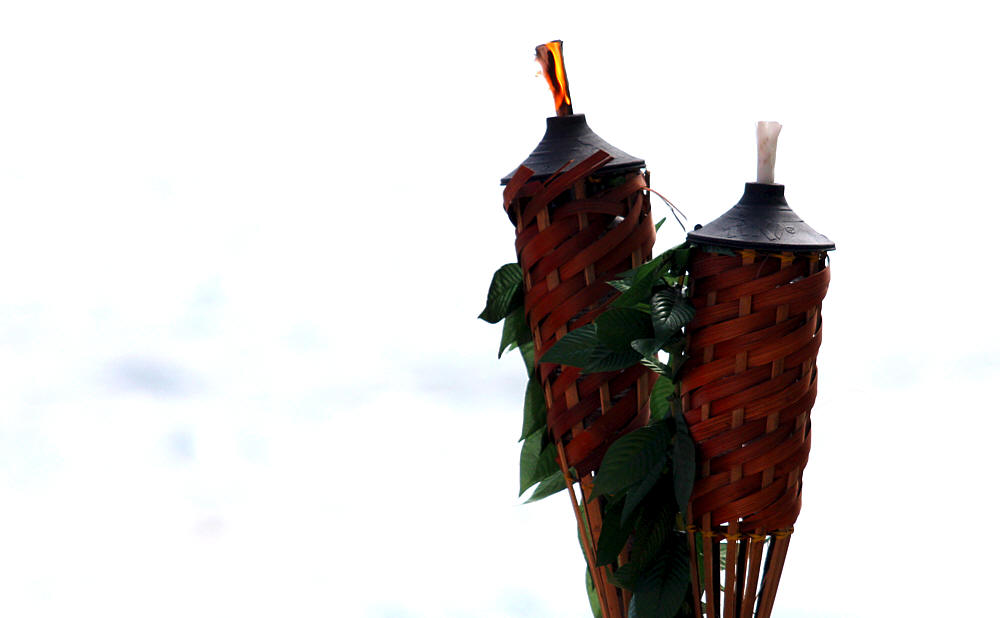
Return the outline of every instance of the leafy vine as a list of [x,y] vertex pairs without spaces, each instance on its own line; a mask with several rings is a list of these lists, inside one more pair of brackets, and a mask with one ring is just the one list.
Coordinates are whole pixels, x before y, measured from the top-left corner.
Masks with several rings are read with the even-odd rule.
[[[686,284],[688,259],[692,247],[685,242],[609,282],[620,294],[592,323],[570,331],[547,351],[542,361],[579,367],[583,373],[614,371],[641,364],[660,375],[650,393],[650,419],[647,425],[620,438],[611,445],[597,470],[593,498],[600,501],[603,525],[597,546],[596,562],[612,571],[612,582],[632,592],[629,618],[669,618],[694,615],[687,600],[691,571],[684,510],[689,500],[695,476],[695,448],[680,408],[678,375],[685,358],[684,327],[694,316]],[[535,353],[531,332],[525,316],[521,269],[517,264],[506,264],[495,272],[480,319],[493,323],[504,322],[498,357],[517,347],[524,360],[529,378],[525,394],[520,457],[520,494],[535,486],[527,502],[539,500],[567,488],[556,459],[556,448],[547,432],[545,399],[535,366]],[[627,548],[629,561],[617,567],[618,557]],[[595,616],[601,615],[591,596]],[[588,570],[588,589],[593,589]]]

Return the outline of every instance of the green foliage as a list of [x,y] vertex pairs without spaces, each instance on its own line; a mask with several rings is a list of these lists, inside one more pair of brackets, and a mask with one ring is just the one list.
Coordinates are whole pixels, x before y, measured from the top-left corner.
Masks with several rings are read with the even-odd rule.
[[586,570],[586,583],[589,602],[594,618],[602,618],[599,596],[595,586],[588,566]]
[[527,384],[524,402],[522,429],[520,440],[524,440],[530,435],[545,427],[547,410],[544,398],[543,390],[541,384],[535,375],[531,375]]
[[650,423],[661,421],[671,415],[671,406],[670,404],[675,392],[674,383],[668,379],[658,379],[654,385],[650,397]]
[[[684,244],[672,249],[608,282],[619,294],[608,308],[591,323],[568,332],[548,350],[540,361],[578,367],[584,374],[623,369],[639,363],[660,375],[650,392],[650,423],[621,437],[609,447],[597,471],[593,495],[602,510],[602,530],[597,546],[597,563],[605,567],[616,585],[633,591],[629,618],[670,618],[691,613],[686,603],[690,570],[683,510],[689,501],[695,477],[695,446],[680,410],[678,376],[685,359],[684,328],[696,314],[687,298],[686,277],[690,246]],[[520,494],[536,487],[527,502],[534,502],[567,488],[546,425],[545,396],[534,365],[534,343],[524,314],[521,272],[516,264],[507,264],[495,272],[481,318],[494,324],[504,319],[499,354],[518,347],[529,375],[525,398],[521,435]],[[594,615],[601,616],[597,595],[588,568],[587,589]],[[629,561],[618,568],[617,560],[627,546]]]
[[650,568],[643,571],[634,584],[632,601],[629,610],[629,618],[673,618],[681,607],[688,592],[690,580],[689,559],[683,534],[673,533],[669,542],[664,549],[651,564]]
[[653,334],[653,327],[648,314],[633,308],[610,308],[597,317],[594,322],[597,328],[596,333],[598,339],[601,344],[611,350],[618,352],[633,352],[631,342],[637,339],[647,338]]
[[598,565],[614,564],[626,543],[632,531],[634,522],[628,518],[623,520],[622,516],[623,501],[617,501],[605,508],[601,533],[598,542],[596,557]]
[[527,371],[529,376],[533,374],[535,365],[534,358],[534,344],[531,340],[525,343],[520,345],[519,349]]
[[[633,618],[673,618],[682,607],[687,595],[689,580],[689,560],[685,542],[683,510],[689,500],[695,476],[695,447],[680,411],[678,373],[684,361],[684,326],[694,318],[694,309],[688,301],[685,280],[689,248],[681,245],[638,268],[621,274],[613,286],[623,292],[614,303],[612,311],[630,309],[648,316],[648,326],[641,337],[639,328],[615,332],[616,340],[597,338],[602,346],[609,347],[630,336],[629,346],[640,356],[639,363],[661,375],[651,391],[649,424],[618,439],[608,450],[598,470],[594,494],[604,496],[603,508],[605,529],[610,529],[611,538],[604,543],[600,558],[609,559],[611,553],[624,547],[622,539],[631,539],[630,561],[614,571],[613,578],[617,585],[634,591],[629,616]],[[661,352],[670,355],[666,364],[658,358]]]
[[519,304],[505,317],[498,357],[499,358],[507,351],[513,348],[519,347],[531,342],[531,333],[521,306]]
[[694,316],[694,308],[684,300],[679,291],[675,288],[668,287],[653,294],[650,304],[653,327],[656,342],[660,342],[661,346],[680,334],[681,328],[689,322]]
[[666,461],[671,436],[664,423],[658,423],[634,430],[612,444],[602,460],[594,485],[594,496],[600,496],[625,491],[641,482],[650,474],[659,475]]
[[593,323],[575,329],[569,332],[556,342],[546,353],[542,358],[542,362],[556,363],[578,367],[584,367],[588,365],[595,349],[604,348],[597,334],[597,325]]
[[545,498],[566,489],[565,480],[561,470],[557,470],[539,483],[529,499],[524,503],[531,503]]
[[648,302],[653,288],[668,269],[668,263],[665,257],[661,255],[636,269],[623,274],[622,279],[629,283],[629,288],[625,291],[611,304],[615,307],[632,307],[641,302]]
[[547,440],[547,430],[543,427],[527,437],[523,442],[520,458],[520,496],[532,486],[550,477],[554,472],[559,471],[555,445]]
[[677,504],[684,505],[688,504],[693,487],[696,472],[695,455],[695,446],[690,434],[685,420],[678,414],[675,420],[676,433],[672,453],[674,491]]
[[660,480],[663,473],[669,462],[668,452],[663,452],[658,457],[657,463],[651,468],[642,481],[631,488],[627,492],[623,504],[622,519],[623,521],[632,515],[649,493]]
[[664,548],[675,526],[676,520],[677,506],[673,499],[672,492],[663,490],[671,485],[668,478],[663,478],[657,485],[656,490],[650,493],[643,503],[635,529],[631,560],[641,565],[648,565]]
[[581,368],[584,373],[612,371],[628,368],[640,360],[642,356],[630,347],[632,339],[636,337],[644,337],[651,333],[652,327],[648,316],[634,309],[610,309],[593,322],[570,331],[553,345],[542,358],[542,362],[562,364]]
[[522,272],[518,264],[512,263],[503,266],[495,272],[487,296],[486,306],[478,317],[494,325],[509,315],[513,308],[523,304]]

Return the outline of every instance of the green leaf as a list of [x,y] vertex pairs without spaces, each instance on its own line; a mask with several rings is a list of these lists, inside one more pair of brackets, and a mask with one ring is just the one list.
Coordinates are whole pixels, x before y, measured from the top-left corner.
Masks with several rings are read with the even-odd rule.
[[622,501],[609,505],[604,509],[602,526],[597,546],[596,559],[598,565],[614,564],[624,547],[632,531],[634,522],[627,519],[623,521],[622,514]]
[[524,399],[522,432],[519,440],[523,440],[540,429],[546,427],[546,419],[547,409],[545,401],[544,394],[541,384],[535,375],[531,375],[527,385]]
[[685,242],[666,251],[662,256],[666,263],[666,273],[674,277],[679,277],[685,273],[689,264],[690,252],[693,246]]
[[688,358],[684,353],[683,349],[669,349],[670,358],[669,361],[669,377],[676,382],[683,366],[687,362]]
[[629,618],[674,618],[688,594],[689,576],[688,556],[685,545],[678,537],[656,561],[637,578],[629,611]]
[[632,341],[638,339],[647,338],[653,334],[653,329],[649,316],[641,311],[629,308],[610,308],[596,318],[597,337],[602,344],[611,350],[618,352],[632,351]]
[[524,315],[523,308],[518,306],[505,317],[498,357],[499,358],[508,350],[531,341],[531,332]]
[[620,292],[624,292],[628,290],[631,286],[630,281],[620,280],[611,280],[606,283]]
[[617,586],[624,589],[633,590],[641,573],[640,565],[635,562],[629,562],[616,570],[611,577],[612,583]]
[[652,322],[656,339],[661,342],[665,341],[679,330],[680,326],[674,327],[672,322],[669,319],[671,312],[680,293],[674,288],[665,288],[653,294],[650,305],[651,311]]
[[520,456],[520,490],[519,495],[523,495],[526,490],[535,484],[545,479],[559,469],[556,457],[556,449],[554,444],[550,443],[544,447],[546,429],[542,428],[528,436],[524,441]]
[[631,287],[634,280],[635,274],[639,271],[639,267],[616,274],[616,279],[626,284],[627,287]]
[[674,529],[677,509],[672,496],[669,492],[669,478],[667,483],[659,483],[650,496],[650,500],[643,505],[635,528],[636,532],[631,552],[631,560],[640,564],[649,564],[660,552]]
[[671,415],[671,401],[675,391],[674,384],[669,378],[661,378],[656,381],[651,391],[650,398],[650,423],[663,420]]
[[556,363],[578,367],[586,366],[594,349],[600,345],[600,341],[597,336],[597,325],[592,323],[580,327],[569,332],[554,344],[545,354],[541,360],[547,363]]
[[674,439],[672,458],[673,468],[674,494],[678,505],[685,508],[690,498],[694,483],[696,470],[695,455],[695,445],[690,435],[685,419],[679,413],[675,418],[676,431]]
[[535,370],[534,363],[534,344],[531,340],[520,345],[519,348],[529,376],[532,376]]
[[512,263],[503,266],[495,272],[488,292],[486,306],[478,317],[490,323],[496,323],[508,315],[515,306],[523,303],[522,276],[521,270],[518,264]]
[[669,449],[670,432],[663,422],[637,429],[618,439],[610,446],[601,463],[595,480],[594,495],[603,495],[627,489],[643,480],[661,461],[662,455]]
[[660,345],[655,338],[634,339],[631,343],[631,347],[644,357],[654,357],[656,353],[660,350]]
[[693,319],[695,312],[694,308],[685,299],[678,299],[673,304],[668,315],[664,317],[662,324],[664,340],[674,336],[679,332],[681,328]]
[[636,303],[648,301],[653,286],[667,267],[665,260],[660,256],[637,268],[633,277],[631,287],[620,295],[612,304],[613,307],[625,308],[634,306]]
[[588,596],[591,608],[594,618],[602,618],[599,595],[593,582],[589,566],[586,568],[586,583]]
[[666,220],[666,217],[662,218],[661,219],[661,220],[655,224],[654,229],[656,231],[660,230],[659,229]]
[[524,504],[535,502],[557,493],[566,488],[565,480],[560,469],[544,479],[539,483],[530,497]]
[[636,351],[630,350],[619,352],[611,350],[603,346],[595,348],[589,360],[582,368],[583,373],[593,373],[611,371],[615,371],[633,366],[640,361],[641,357]]
[[635,509],[647,495],[652,488],[657,484],[668,462],[668,453],[664,452],[659,462],[655,464],[642,482],[628,489],[622,512],[622,518],[627,519],[632,515]]
[[651,357],[646,357],[639,361],[642,365],[659,374],[665,376],[669,379],[673,379],[673,373],[669,367],[655,358]]

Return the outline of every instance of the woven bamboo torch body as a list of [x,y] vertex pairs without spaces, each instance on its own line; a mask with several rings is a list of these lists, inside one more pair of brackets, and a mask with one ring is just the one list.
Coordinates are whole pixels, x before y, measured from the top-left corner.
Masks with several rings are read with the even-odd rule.
[[640,365],[617,371],[581,375],[577,367],[537,362],[555,342],[574,329],[592,323],[618,294],[606,282],[650,259],[655,236],[647,188],[648,174],[642,169],[645,163],[609,145],[591,131],[582,115],[548,118],[548,132],[533,154],[514,172],[504,179],[504,207],[516,227],[516,253],[523,273],[526,317],[534,339],[536,366],[546,396],[548,436],[556,443],[560,467],[564,474],[593,580],[606,618],[625,618],[628,598],[607,581],[605,570],[595,567],[595,553],[601,527],[599,502],[590,500],[595,469],[612,441],[648,422],[648,394],[656,376]]
[[[696,316],[688,326],[688,359],[681,374],[682,409],[697,447],[698,472],[689,508],[689,533],[694,598],[709,618],[768,618],[772,609],[793,526],[801,507],[802,475],[810,450],[810,412],[817,394],[816,359],[822,336],[821,304],[829,283],[826,252],[835,245],[803,222],[786,204],[783,185],[748,182],[741,202],[717,220],[688,234],[695,246],[690,263],[690,286]],[[697,562],[703,563],[704,582],[699,582]]]

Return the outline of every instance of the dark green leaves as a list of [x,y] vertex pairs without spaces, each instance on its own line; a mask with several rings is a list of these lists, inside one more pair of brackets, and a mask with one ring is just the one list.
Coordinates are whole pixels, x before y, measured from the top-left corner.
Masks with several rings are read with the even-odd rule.
[[671,400],[675,391],[673,381],[661,378],[656,381],[650,395],[650,424],[664,419],[671,415]]
[[578,328],[568,333],[553,345],[543,357],[542,362],[563,364],[580,368],[587,373],[624,369],[635,364],[640,358],[639,354],[630,349],[624,350],[617,346],[614,350],[603,343],[598,333],[598,324],[592,323]]
[[532,375],[529,380],[526,390],[524,401],[522,431],[520,440],[524,440],[530,435],[545,427],[547,410],[542,387],[536,376]]
[[629,537],[632,532],[634,521],[630,520],[622,521],[622,513],[623,501],[618,501],[608,506],[604,511],[602,528],[598,541],[596,557],[598,565],[612,564],[616,562]]
[[569,332],[553,345],[542,358],[542,362],[558,363],[578,367],[583,367],[587,365],[595,348],[601,347],[601,343],[597,335],[597,324],[588,324]]
[[612,307],[631,307],[641,302],[648,302],[652,289],[662,274],[666,271],[667,265],[663,256],[659,256],[629,273],[623,273],[623,279],[629,284],[629,288],[625,291],[613,302]]
[[[686,595],[689,569],[682,512],[690,497],[695,476],[695,447],[681,414],[676,381],[684,356],[684,328],[694,316],[685,285],[690,246],[685,244],[671,249],[608,283],[620,294],[592,323],[574,329],[554,344],[541,361],[578,367],[585,373],[619,370],[640,363],[660,375],[650,394],[650,424],[625,435],[611,445],[598,468],[593,493],[602,512],[602,526],[596,549],[598,563],[613,573],[614,582],[633,591],[630,618],[673,618]],[[506,264],[494,273],[485,308],[479,317],[491,323],[504,322],[499,354],[518,347],[529,375],[524,402],[519,486],[521,496],[534,486],[529,503],[564,490],[567,484],[556,458],[556,448],[547,432],[545,395],[536,370],[533,337],[524,312],[523,280],[518,264]],[[596,592],[588,570],[587,589],[596,616],[600,615]],[[617,569],[613,567],[627,546],[629,562]],[[581,509],[581,518],[588,519],[587,509]],[[661,361],[662,352],[670,356]]]
[[529,499],[524,503],[531,503],[542,499],[566,489],[565,480],[561,470],[553,473],[539,483]]
[[630,367],[640,360],[640,354],[634,350],[632,344],[634,340],[647,338],[652,335],[653,327],[648,315],[639,310],[631,308],[611,308],[598,317],[594,323],[582,326],[568,333],[553,345],[543,358],[543,362],[556,363],[579,367],[586,373],[618,370]]
[[641,482],[650,474],[660,474],[664,465],[670,443],[670,433],[665,423],[659,423],[637,429],[614,442],[608,450],[602,461],[595,481],[594,494],[599,495],[613,494],[627,489]]
[[594,618],[602,618],[602,613],[600,605],[600,601],[598,593],[592,579],[589,566],[588,567],[586,573],[586,582],[588,597]]
[[490,323],[496,323],[505,318],[516,305],[520,304],[518,297],[523,297],[522,286],[522,277],[521,270],[518,264],[512,263],[503,266],[495,272],[488,292],[486,306],[478,317]]
[[694,308],[684,300],[676,288],[664,288],[653,295],[650,303],[652,322],[655,338],[661,345],[680,333],[682,327],[694,317]]
[[695,445],[689,433],[685,419],[679,413],[675,418],[675,425],[677,429],[675,437],[672,458],[674,477],[674,489],[676,501],[680,505],[686,505],[689,501],[695,478],[696,469],[695,454]]
[[640,362],[642,365],[655,372],[670,379],[673,377],[673,373],[668,366],[658,360],[654,357],[650,356],[641,359]]
[[525,318],[524,313],[521,307],[517,306],[505,317],[498,357],[499,358],[508,350],[512,348],[521,346],[527,343],[531,342],[531,332]]
[[519,345],[519,348],[529,376],[533,373],[535,364],[534,359],[534,344],[531,340]]
[[637,579],[633,588],[633,595],[629,610],[629,618],[674,618],[688,593],[689,578],[690,574],[687,551],[682,535],[676,534],[665,549]]
[[551,443],[545,444],[546,429],[542,428],[530,435],[524,440],[520,456],[520,491],[519,495],[523,493],[534,484],[546,479],[559,469],[556,457],[556,450],[555,445]]
[[652,335],[653,328],[648,315],[638,310],[630,308],[610,308],[595,319],[597,337],[601,344],[611,350],[618,352],[632,352],[631,344],[634,340],[646,338]]
[[664,487],[669,490],[670,483],[668,478],[664,478],[664,482],[650,495],[650,499],[644,506],[641,512],[636,526],[631,556],[631,561],[644,565],[651,563],[660,552],[674,529],[677,510],[669,491],[663,491]]

